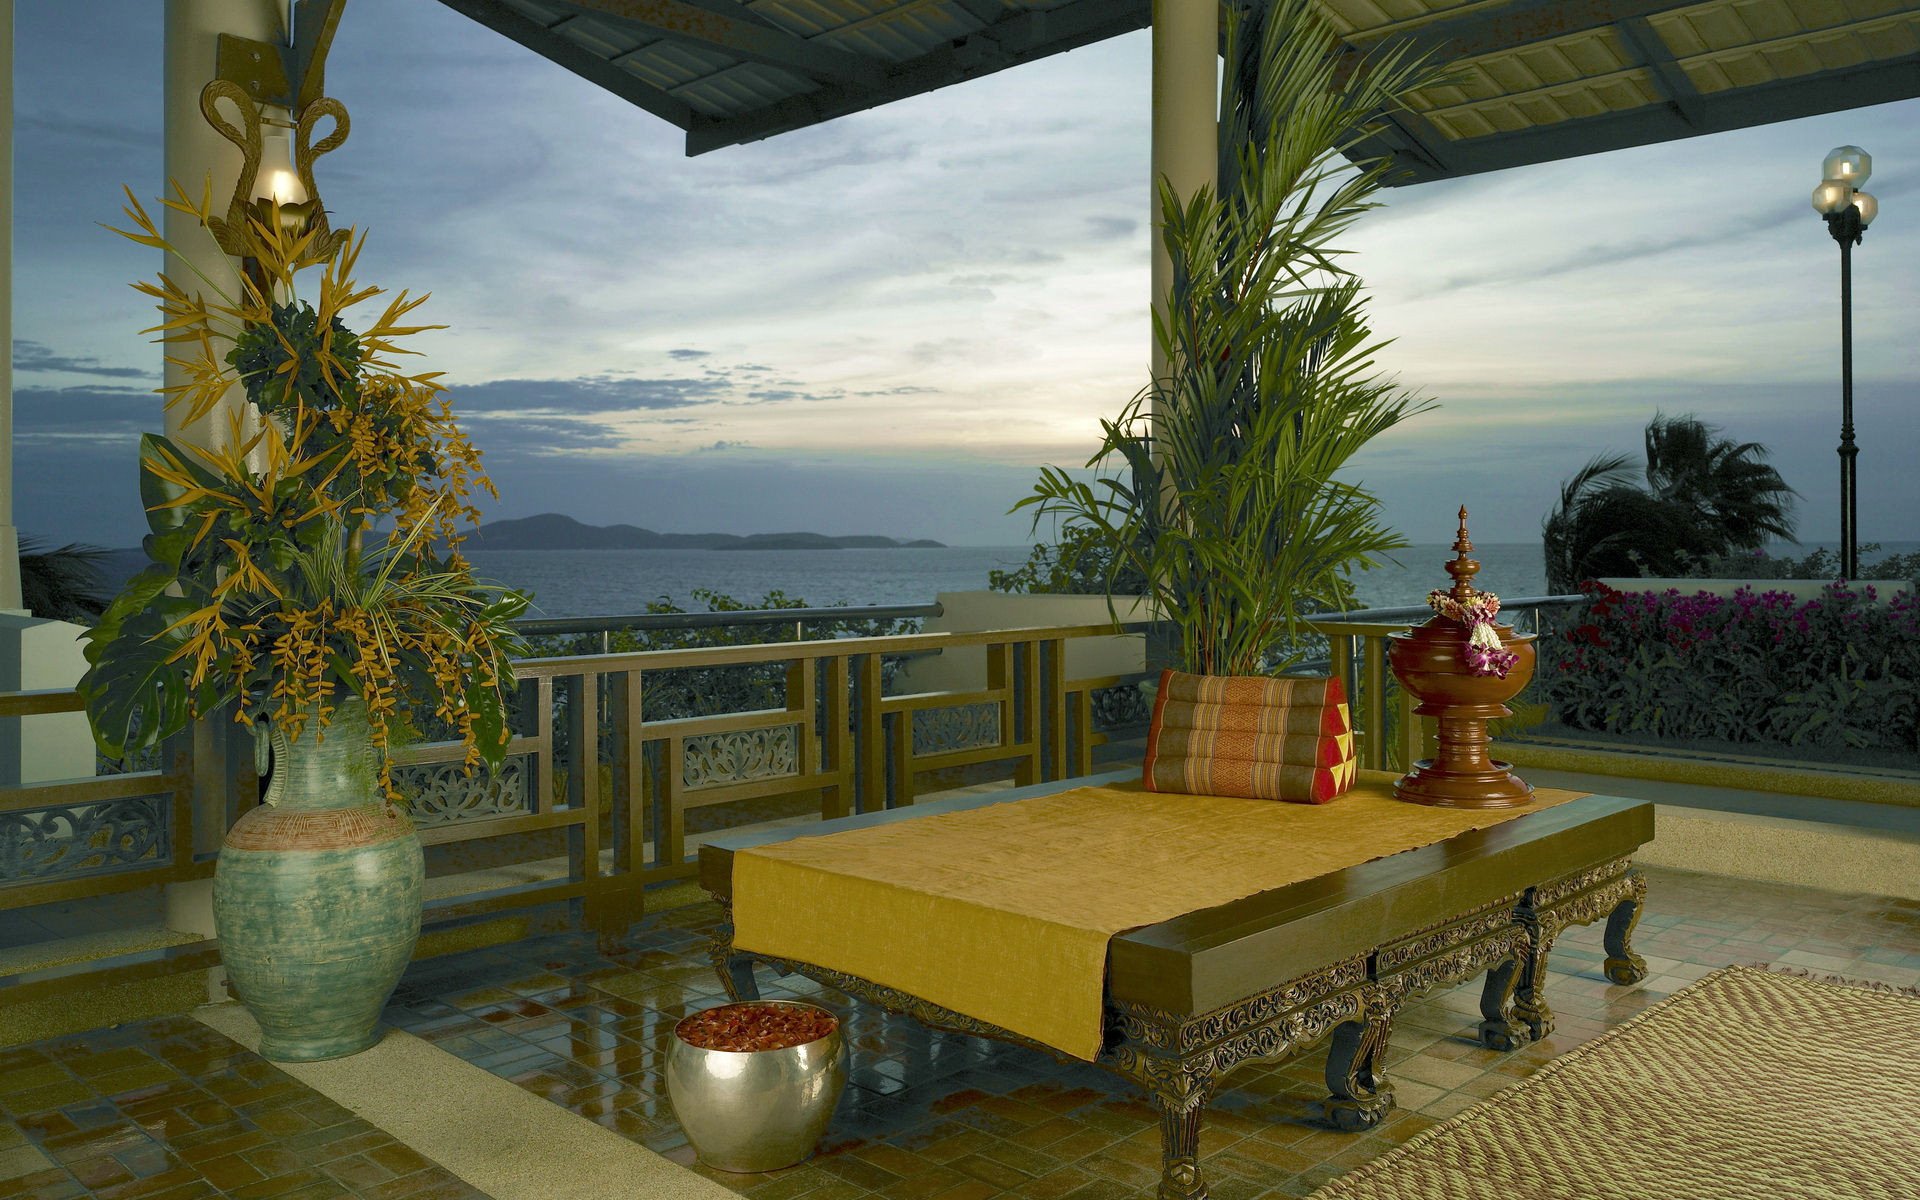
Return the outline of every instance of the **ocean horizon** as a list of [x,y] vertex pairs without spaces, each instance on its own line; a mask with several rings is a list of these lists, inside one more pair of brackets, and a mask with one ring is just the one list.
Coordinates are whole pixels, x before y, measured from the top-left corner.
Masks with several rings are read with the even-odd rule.
[[[754,606],[776,591],[812,606],[929,604],[942,592],[987,590],[990,571],[1015,569],[1025,562],[1032,546],[1022,545],[903,548],[714,551],[709,549],[473,550],[468,554],[481,580],[533,593],[532,618],[568,618],[629,615],[644,612],[649,602],[664,601],[689,611],[707,610],[695,592],[710,591]],[[1419,544],[1395,553],[1392,559],[1355,574],[1356,607],[1395,607],[1421,604],[1427,591],[1450,584],[1443,565],[1454,553],[1445,544]],[[1482,567],[1475,583],[1510,600],[1546,594],[1542,547],[1536,542],[1478,542],[1474,552]],[[138,550],[109,550],[103,573],[115,589],[145,561]],[[1920,552],[1920,541],[1885,542],[1880,552],[1864,556],[1869,564],[1885,554]],[[1822,543],[1777,546],[1772,553],[1804,556]]]

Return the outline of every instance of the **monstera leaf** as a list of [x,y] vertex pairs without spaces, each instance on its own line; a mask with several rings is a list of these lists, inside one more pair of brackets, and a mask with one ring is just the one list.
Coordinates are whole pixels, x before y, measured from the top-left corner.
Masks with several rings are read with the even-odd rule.
[[222,490],[232,485],[193,461],[192,455],[182,452],[169,438],[147,432],[142,435],[139,453],[140,466],[139,479],[142,504],[150,527],[156,536],[182,526],[186,518],[180,504],[186,489],[162,476],[183,475],[199,487],[212,491]]
[[164,594],[175,576],[166,566],[153,566],[137,575],[88,634],[87,657],[91,665],[77,686],[91,716],[96,743],[103,754],[116,759],[157,743],[187,726],[193,697],[184,667],[168,660],[184,636],[168,629],[196,607],[188,599]]

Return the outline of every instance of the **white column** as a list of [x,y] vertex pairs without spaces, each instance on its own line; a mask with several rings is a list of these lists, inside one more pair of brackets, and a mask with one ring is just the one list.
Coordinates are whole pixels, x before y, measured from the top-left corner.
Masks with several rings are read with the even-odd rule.
[[[244,160],[240,150],[215,132],[200,113],[199,94],[216,73],[218,36],[224,32],[279,45],[287,42],[285,0],[166,0],[164,49],[165,189],[176,179],[197,198],[211,172],[215,214],[223,217]],[[195,268],[233,297],[239,296],[239,267],[191,217],[168,210],[162,232],[183,254],[167,256],[165,271],[186,289],[206,288]],[[211,882],[202,880],[167,886],[165,904],[166,926],[177,931],[212,936]],[[247,407],[237,387],[204,419],[188,424],[179,410],[165,413],[167,436],[211,448],[226,441],[230,413]],[[196,852],[217,850],[225,831],[225,812],[220,789],[196,790],[193,827]],[[209,972],[208,992],[210,1000],[225,1000],[222,969]],[[199,778],[216,778],[225,767],[216,754],[214,762],[196,765]],[[165,366],[165,381],[169,387],[185,381],[187,373],[170,363]],[[204,753],[212,740],[206,727],[195,733],[195,756]]]
[[18,538],[13,516],[13,402],[11,361],[12,327],[13,166],[14,0],[0,0],[0,209],[4,210],[5,229],[0,231],[0,611],[23,612],[18,555]]
[[[200,113],[200,92],[216,73],[218,36],[223,32],[280,45],[287,41],[285,0],[166,0],[164,50],[165,168],[162,186],[169,192],[175,179],[197,198],[211,172],[215,214],[223,217],[244,160],[240,150],[213,130]],[[163,233],[183,253],[166,257],[166,273],[188,290],[206,287],[194,268],[236,299],[239,294],[239,268],[189,216],[169,210],[165,212]],[[236,388],[210,415],[188,427],[180,410],[166,413],[166,435],[210,447],[226,441],[229,413],[245,404]],[[173,387],[189,378],[184,370],[170,363],[165,366],[165,384]]]
[[[1188,200],[1202,187],[1217,187],[1217,73],[1219,28],[1219,0],[1152,0],[1152,91],[1150,228],[1152,241],[1151,301],[1155,314],[1162,313],[1172,279],[1171,264],[1161,241],[1160,180],[1168,179],[1179,196]],[[1151,351],[1153,378],[1164,378],[1168,368],[1155,338]]]

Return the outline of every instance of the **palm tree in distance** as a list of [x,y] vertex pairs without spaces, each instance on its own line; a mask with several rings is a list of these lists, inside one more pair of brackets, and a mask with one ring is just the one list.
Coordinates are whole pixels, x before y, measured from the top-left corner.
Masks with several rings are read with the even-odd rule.
[[1714,532],[1725,539],[1725,551],[1761,549],[1769,538],[1792,540],[1794,528],[1792,509],[1796,494],[1765,459],[1766,447],[1754,442],[1737,443],[1717,436],[1719,430],[1692,417],[1668,418],[1656,414],[1645,435],[1647,481],[1655,496],[1687,506],[1714,527]]
[[19,565],[23,606],[37,617],[91,624],[98,619],[107,602],[102,563],[106,552],[98,547],[72,543],[50,550],[32,537],[22,536],[20,540]]
[[1765,460],[1766,447],[1754,442],[1739,443],[1719,436],[1719,430],[1689,415],[1671,418],[1658,414],[1646,428],[1644,486],[1635,482],[1636,466],[1629,455],[1599,455],[1563,484],[1559,500],[1543,523],[1543,545],[1549,592],[1568,594],[1583,580],[1601,577],[1681,574],[1694,562],[1739,551],[1760,549],[1770,537],[1792,540],[1794,492]]

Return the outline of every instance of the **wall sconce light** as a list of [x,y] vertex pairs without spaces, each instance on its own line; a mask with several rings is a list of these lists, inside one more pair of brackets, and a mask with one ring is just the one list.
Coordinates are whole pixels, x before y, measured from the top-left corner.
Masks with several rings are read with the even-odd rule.
[[[225,34],[219,40],[217,74],[201,92],[201,113],[215,131],[242,151],[243,164],[225,214],[208,222],[217,242],[226,253],[242,259],[247,275],[258,279],[249,222],[271,223],[277,218],[282,229],[292,234],[316,233],[311,255],[326,258],[347,237],[346,231],[331,231],[313,174],[314,161],[345,143],[351,125],[341,102],[323,95],[325,59],[346,0],[295,0],[293,45],[283,47]],[[316,143],[313,139],[318,125],[329,118],[333,128]],[[221,110],[222,100],[232,107],[233,120]]]

